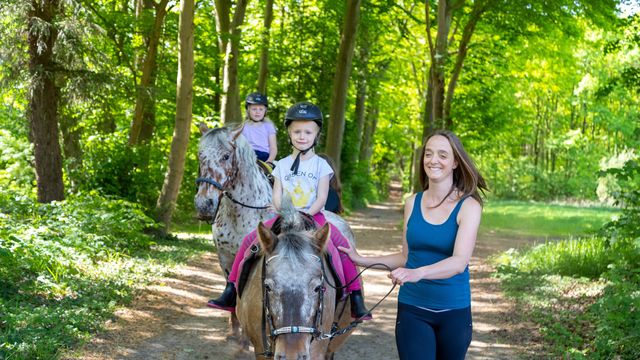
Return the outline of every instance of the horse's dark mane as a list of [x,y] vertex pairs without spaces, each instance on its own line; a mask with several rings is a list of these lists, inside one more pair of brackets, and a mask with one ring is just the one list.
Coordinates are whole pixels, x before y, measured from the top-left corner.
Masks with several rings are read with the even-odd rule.
[[289,257],[295,256],[297,258],[301,258],[310,247],[315,255],[322,251],[317,246],[315,242],[311,240],[309,231],[315,230],[316,227],[315,222],[311,216],[302,212],[298,212],[295,216],[299,217],[301,221],[296,221],[293,227],[290,221],[285,223],[282,216],[278,217],[270,229],[279,235],[278,246],[282,254],[286,254]]
[[318,248],[315,242],[310,239],[309,233],[303,232],[290,232],[280,235],[277,247],[279,251],[277,252],[284,258],[291,259],[295,259],[301,262],[305,262],[305,255],[310,253],[315,255],[320,254],[322,249]]

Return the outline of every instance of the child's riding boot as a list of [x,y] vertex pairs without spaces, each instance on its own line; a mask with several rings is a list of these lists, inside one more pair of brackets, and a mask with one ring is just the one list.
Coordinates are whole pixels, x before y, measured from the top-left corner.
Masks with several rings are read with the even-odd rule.
[[236,300],[236,289],[234,284],[228,281],[224,290],[222,294],[218,298],[209,300],[207,306],[211,307],[232,312],[235,312]]
[[350,300],[352,317],[359,320],[368,320],[372,319],[370,312],[366,308],[364,303],[364,299],[361,290],[353,290],[350,295]]

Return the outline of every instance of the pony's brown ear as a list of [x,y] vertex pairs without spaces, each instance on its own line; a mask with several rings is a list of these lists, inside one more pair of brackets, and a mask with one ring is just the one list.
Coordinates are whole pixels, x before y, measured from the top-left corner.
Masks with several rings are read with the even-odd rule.
[[325,223],[325,225],[320,228],[313,233],[313,241],[315,242],[315,246],[321,251],[325,249],[326,244],[329,239],[330,235],[330,230],[329,223]]
[[244,123],[242,123],[231,130],[231,137],[234,142],[242,133],[244,127]]
[[200,122],[198,125],[198,127],[201,133],[202,136],[210,130],[208,126],[204,122]]
[[274,249],[277,241],[277,237],[275,233],[271,229],[266,227],[261,221],[257,228],[257,232],[258,238],[261,244],[262,249],[267,253],[271,253]]

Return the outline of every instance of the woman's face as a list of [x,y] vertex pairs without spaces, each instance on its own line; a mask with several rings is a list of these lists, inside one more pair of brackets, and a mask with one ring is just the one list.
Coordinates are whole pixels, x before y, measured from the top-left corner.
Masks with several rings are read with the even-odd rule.
[[291,122],[288,128],[289,136],[294,147],[301,151],[309,148],[313,145],[318,134],[320,129],[317,124],[313,121],[309,120],[299,120]]
[[445,136],[437,135],[430,138],[425,146],[425,151],[423,161],[424,169],[429,180],[435,181],[453,176],[453,171],[458,165],[455,159],[452,147],[449,141]]
[[261,121],[264,119],[267,109],[267,107],[263,105],[259,104],[250,104],[247,110],[250,118],[254,121]]

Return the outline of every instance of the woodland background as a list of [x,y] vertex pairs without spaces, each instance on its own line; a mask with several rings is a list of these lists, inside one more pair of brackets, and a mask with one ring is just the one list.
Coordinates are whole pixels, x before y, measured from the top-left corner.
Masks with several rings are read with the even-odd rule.
[[[326,123],[319,149],[337,161],[347,209],[385,198],[390,181],[401,181],[406,192],[415,190],[415,155],[425,135],[435,128],[448,128],[458,134],[490,184],[489,198],[615,206],[624,214],[609,227],[609,237],[637,239],[640,207],[638,157],[640,145],[640,20],[638,1],[590,0],[474,0],[403,1],[375,0],[180,0],[3,0],[0,7],[0,260],[3,301],[0,313],[11,314],[8,298],[23,296],[25,287],[44,295],[43,302],[64,299],[74,292],[72,279],[85,265],[148,248],[161,240],[144,235],[151,229],[168,239],[172,226],[194,222],[193,199],[197,168],[198,122],[219,126],[242,122],[245,95],[258,89],[269,95],[269,116],[278,127],[279,158],[290,152],[282,121],[285,110],[296,101],[310,100],[322,108]],[[18,345],[6,340],[5,349]]]

